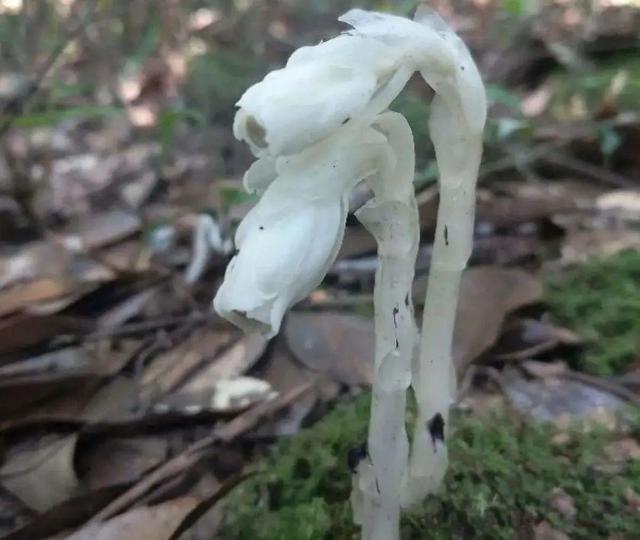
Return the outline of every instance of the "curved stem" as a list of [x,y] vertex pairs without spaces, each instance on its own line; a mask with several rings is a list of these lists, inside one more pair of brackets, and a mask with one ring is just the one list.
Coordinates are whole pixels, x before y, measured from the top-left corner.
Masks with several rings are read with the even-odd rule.
[[412,135],[406,120],[396,113],[385,113],[378,118],[376,127],[385,134],[391,146],[389,154],[376,178],[369,182],[376,196],[355,214],[377,240],[379,260],[374,292],[376,349],[367,460],[360,464],[355,481],[353,499],[356,519],[363,524],[363,540],[396,540],[399,536],[400,503],[408,457],[408,443],[405,429],[406,393],[411,381],[411,364],[416,344],[417,331],[414,320],[411,293],[419,237],[418,216],[412,185],[414,164]]
[[433,252],[423,317],[419,357],[413,368],[413,385],[418,407],[418,414],[414,430],[405,497],[402,506],[410,506],[421,501],[427,494],[436,492],[440,486],[447,468],[447,452],[446,435],[449,422],[449,408],[455,394],[455,370],[451,356],[452,344],[461,275],[468,261],[472,249],[475,200],[475,187],[481,153],[482,135],[470,132],[459,111],[449,109],[442,100],[436,98],[432,106],[430,128],[440,172],[440,198]]

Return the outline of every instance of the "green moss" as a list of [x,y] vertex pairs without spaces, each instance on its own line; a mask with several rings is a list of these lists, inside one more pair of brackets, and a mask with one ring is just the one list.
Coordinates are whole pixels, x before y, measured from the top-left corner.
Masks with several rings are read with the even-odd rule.
[[558,322],[576,331],[585,341],[585,348],[575,360],[576,367],[600,375],[620,374],[638,356],[640,349],[640,252],[627,251],[605,259],[595,259],[563,276],[548,280],[546,297],[552,312]]
[[[599,465],[607,461],[603,456],[603,448],[610,436],[603,432],[571,433],[569,441],[563,444],[552,444],[553,428],[536,425],[523,425],[517,418],[505,413],[495,413],[493,417],[481,419],[471,416],[456,417],[451,441],[451,464],[442,496],[430,499],[420,508],[403,519],[403,540],[468,538],[493,540],[529,537],[533,524],[545,520],[574,539],[603,538],[616,534],[629,539],[640,529],[640,515],[627,510],[624,494],[628,488],[640,493],[640,461],[635,461],[614,472],[606,472]],[[313,427],[277,445],[270,457],[259,465],[259,474],[238,489],[227,501],[227,520],[221,537],[225,540],[336,540],[358,538],[358,531],[352,524],[348,501],[351,480],[345,457],[348,449],[357,446],[364,438],[368,416],[368,396],[352,404],[342,404]],[[565,518],[550,506],[550,492],[559,487],[573,498],[577,513],[575,520]]]

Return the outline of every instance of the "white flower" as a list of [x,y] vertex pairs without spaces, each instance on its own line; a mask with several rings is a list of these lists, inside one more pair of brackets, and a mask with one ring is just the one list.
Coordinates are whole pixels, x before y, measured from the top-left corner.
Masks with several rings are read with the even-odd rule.
[[238,139],[246,141],[257,157],[291,155],[332,134],[344,123],[360,119],[368,126],[376,115],[385,110],[400,92],[413,72],[419,71],[425,80],[447,104],[451,111],[460,111],[471,130],[479,132],[484,124],[486,112],[486,98],[479,73],[464,43],[437,15],[426,9],[419,10],[415,21],[387,14],[353,9],[339,19],[352,26],[353,30],[313,47],[303,47],[294,52],[284,68],[272,72],[245,92],[237,104],[240,108],[234,120],[234,134]]
[[[313,47],[303,47],[292,54],[286,66],[267,75],[262,81],[250,87],[236,104],[240,107],[234,121],[234,135],[247,142],[258,159],[248,170],[243,181],[247,191],[262,195],[260,201],[241,223],[236,236],[237,256],[232,259],[213,304],[217,311],[239,326],[271,336],[277,333],[286,310],[320,283],[336,255],[343,236],[348,191],[360,180],[378,171],[384,176],[394,167],[390,161],[413,156],[413,145],[407,150],[406,141],[389,145],[385,135],[375,129],[376,122],[406,84],[412,73],[418,70],[437,93],[430,125],[441,169],[454,170],[468,161],[456,151],[447,157],[447,146],[460,132],[481,131],[486,101],[480,76],[464,44],[438,17],[421,10],[415,21],[380,13],[352,10],[339,19],[353,26],[353,30]],[[449,129],[449,122],[463,123],[468,129]],[[374,189],[385,190],[383,182],[369,182]]]
[[348,193],[357,182],[377,171],[381,161],[389,152],[385,136],[369,127],[356,138],[347,129],[340,135],[317,144],[294,156],[280,158],[274,162],[258,162],[246,173],[245,184],[252,187],[255,182],[266,188],[257,205],[249,212],[240,225],[236,234],[237,254],[228,265],[223,282],[214,300],[214,307],[217,312],[244,330],[258,332],[268,337],[277,334],[283,317],[290,306],[306,297],[322,280],[335,258],[342,241],[346,218]]
[[260,82],[250,87],[236,104],[240,107],[234,121],[234,134],[238,139],[246,141],[257,156],[277,156],[294,154],[329,135],[353,118],[363,114],[374,98],[390,85],[394,90],[383,96],[374,114],[383,111],[401,90],[410,73],[401,69],[400,55],[392,48],[377,40],[360,36],[342,35],[313,47],[303,47],[292,54],[285,68],[271,72]]

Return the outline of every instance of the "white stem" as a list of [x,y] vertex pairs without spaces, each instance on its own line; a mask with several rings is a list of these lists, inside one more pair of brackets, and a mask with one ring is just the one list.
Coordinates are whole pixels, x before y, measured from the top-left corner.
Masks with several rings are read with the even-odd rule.
[[418,414],[414,430],[407,482],[403,506],[411,506],[439,489],[447,467],[447,452],[446,435],[449,422],[449,408],[455,392],[455,371],[451,357],[452,343],[461,274],[467,263],[472,248],[475,201],[475,186],[481,153],[482,135],[469,132],[460,111],[450,109],[436,97],[432,106],[430,128],[440,171],[440,198],[436,231],[422,326],[419,357],[413,368],[413,385],[418,407]]
[[356,516],[363,525],[363,540],[395,540],[399,538],[400,503],[408,458],[408,443],[404,425],[406,406],[406,393],[411,381],[411,365],[416,345],[417,331],[414,320],[411,293],[419,235],[418,216],[412,184],[414,163],[412,134],[406,120],[396,113],[386,113],[379,118],[376,127],[386,135],[391,146],[392,156],[386,161],[388,170],[382,170],[377,178],[369,181],[376,197],[357,212],[357,217],[377,240],[379,260],[374,292],[376,348],[368,445],[369,459],[359,467],[354,490],[354,508]]

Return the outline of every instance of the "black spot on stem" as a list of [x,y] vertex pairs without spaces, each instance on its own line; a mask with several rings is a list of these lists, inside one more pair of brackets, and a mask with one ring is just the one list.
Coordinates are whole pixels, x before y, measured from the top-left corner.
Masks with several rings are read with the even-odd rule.
[[348,466],[352,474],[354,474],[357,472],[357,468],[360,462],[366,458],[368,454],[367,442],[366,441],[357,447],[349,450],[347,456],[347,460]]
[[448,229],[448,228],[445,224],[444,231],[444,235],[445,245],[448,246],[449,246]]
[[264,226],[259,226],[259,230],[264,230]]
[[436,448],[436,440],[444,443],[445,439],[444,433],[445,423],[443,417],[440,413],[436,413],[427,423],[427,428],[430,434],[435,452]]
[[392,312],[393,316],[394,326],[397,330],[397,316],[399,312],[399,308],[396,306],[397,307],[394,307]]
[[409,294],[408,291],[405,297],[404,302],[404,303],[406,307],[409,307]]

